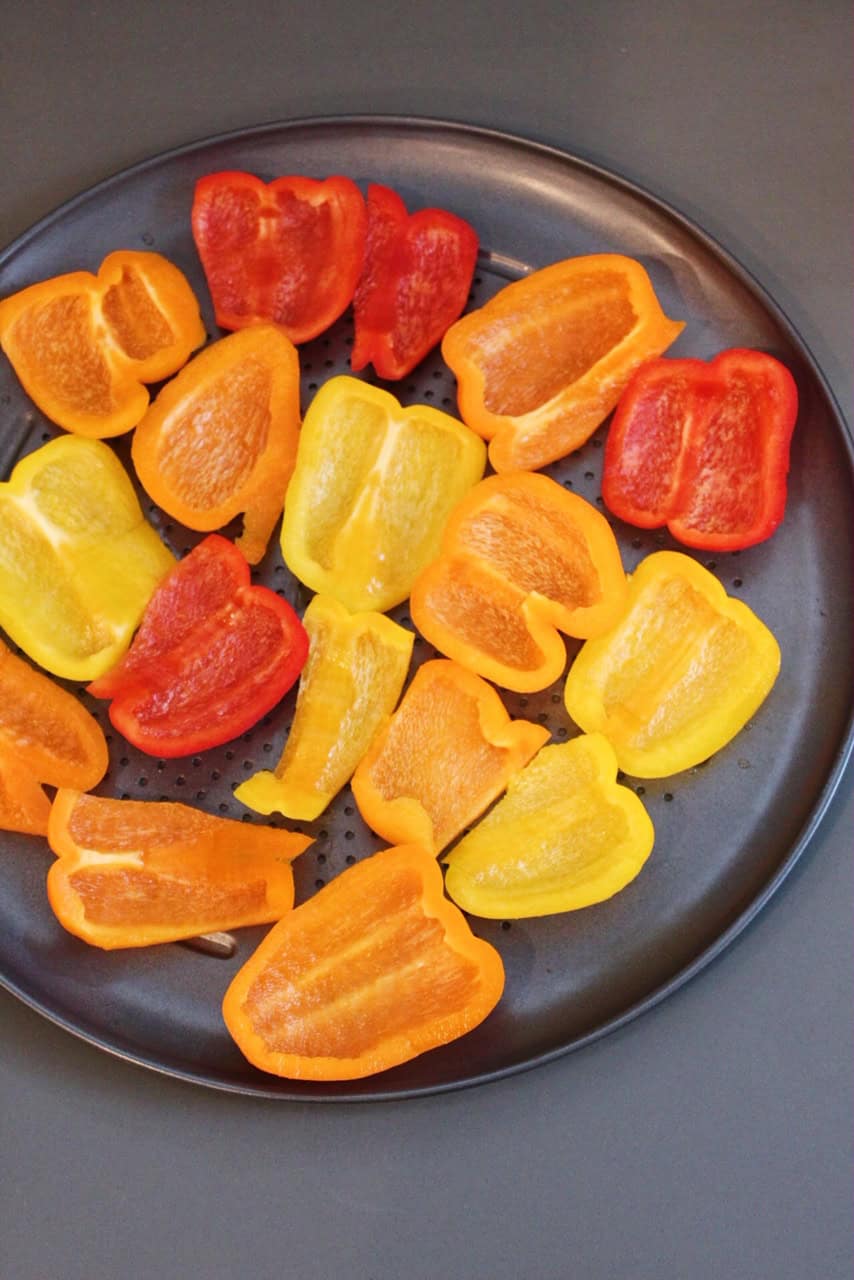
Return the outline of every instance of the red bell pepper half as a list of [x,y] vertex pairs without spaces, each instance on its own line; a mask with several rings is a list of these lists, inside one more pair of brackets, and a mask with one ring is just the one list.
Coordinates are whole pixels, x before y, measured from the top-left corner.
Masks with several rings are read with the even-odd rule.
[[354,297],[355,337],[350,366],[355,372],[372,363],[379,378],[396,381],[409,373],[442,338],[447,328],[460,316],[468,298],[478,252],[478,238],[473,228],[458,216],[441,209],[423,209],[409,216],[400,195],[385,186],[370,185],[367,198],[367,238],[364,269]]
[[327,329],[349,306],[362,269],[366,231],[366,210],[362,193],[348,177],[334,176],[322,181],[297,176],[281,177],[267,185],[252,174],[228,170],[203,177],[196,183],[191,222],[193,234],[213,301],[217,323],[230,331],[260,321],[279,323],[295,344],[307,341]]
[[692,548],[723,551],[746,548],[769,538],[783,519],[791,436],[799,409],[796,385],[788,369],[773,357],[757,350],[733,349],[720,353],[708,364],[698,359],[653,359],[640,367],[620,399],[609,432],[605,452],[602,486],[603,501],[613,514],[631,524],[649,529],[666,524],[675,539]]
[[95,697],[113,699],[109,712],[114,727],[144,753],[168,758],[184,756],[227,742],[250,728],[283,697],[295,682],[307,658],[309,638],[291,606],[268,588],[250,585],[249,565],[239,550],[225,538],[212,533],[171,570],[152,595],[130,648],[121,663],[87,687]]

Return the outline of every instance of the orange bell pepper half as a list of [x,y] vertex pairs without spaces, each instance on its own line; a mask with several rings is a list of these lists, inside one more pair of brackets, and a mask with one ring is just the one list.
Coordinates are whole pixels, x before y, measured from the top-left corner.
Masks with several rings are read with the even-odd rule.
[[206,335],[195,296],[180,270],[159,254],[122,249],[107,256],[96,275],[78,271],[35,284],[0,301],[0,343],[29,396],[49,419],[72,433],[101,439],[125,433],[141,420],[150,400],[145,385],[172,376],[205,340]]
[[42,835],[46,834],[50,803],[42,788],[42,783],[54,787],[76,787],[86,791],[101,781],[108,767],[108,749],[102,730],[94,718],[73,695],[17,656],[0,640],[0,828]]
[[312,842],[308,836],[213,816],[180,803],[144,802],[88,796],[73,789],[59,789],[51,808],[47,836],[57,858],[47,876],[47,893],[52,910],[65,929],[90,944],[107,950],[146,946],[280,919],[293,905],[292,861]]
[[360,1078],[383,1071],[462,1036],[483,1021],[499,1002],[505,982],[501,957],[491,945],[473,935],[462,913],[443,896],[442,874],[435,860],[418,846],[389,848],[351,867],[281,920],[233,980],[223,1000],[223,1015],[228,1030],[247,1059],[262,1071],[293,1079],[340,1080]]
[[615,537],[607,521],[593,506],[544,475],[522,473],[487,477],[459,502],[445,528],[440,554],[415,581],[409,605],[413,622],[432,645],[460,664],[507,689],[523,693],[544,689],[561,675],[566,661],[565,645],[557,631],[584,639],[606,631],[618,619],[627,599],[626,579]]
[[271,325],[259,325],[212,343],[165,386],[135,431],[131,455],[141,483],[153,501],[188,528],[208,532],[223,527],[239,513],[244,512],[244,531],[237,544],[251,565],[261,560],[283,505],[285,490],[295,461],[299,432],[299,363],[295,347],[282,331]]
[[292,607],[272,590],[251,584],[248,562],[231,542],[213,533],[195,547],[162,581],[150,599],[129,651],[118,665],[87,687],[95,697],[113,699],[109,715],[114,726],[135,746],[149,754],[170,758],[184,756],[227,742],[250,728],[280,700],[296,681],[308,655],[308,636]]
[[512,721],[496,691],[484,681],[453,662],[439,659],[421,665],[398,707],[375,738],[352,778],[352,791],[362,817],[377,834],[393,843],[417,843],[436,855],[464,829],[479,817],[550,736],[547,728],[524,720]]
[[364,199],[357,186],[347,177],[335,176],[319,181],[299,176],[280,177],[268,185],[250,173],[227,171],[209,174],[197,182],[192,210],[192,231],[213,301],[217,323],[224,329],[236,329],[265,320],[279,324],[297,345],[318,336],[342,314],[352,300],[363,262],[367,218]]
[[603,254],[576,257],[551,265],[505,287],[481,308],[465,316],[449,328],[442,343],[442,354],[457,378],[460,415],[469,426],[490,441],[489,458],[495,471],[535,470],[572,452],[585,442],[615,406],[626,383],[641,362],[668,349],[685,326],[664,316],[647,273],[638,261],[621,255]]

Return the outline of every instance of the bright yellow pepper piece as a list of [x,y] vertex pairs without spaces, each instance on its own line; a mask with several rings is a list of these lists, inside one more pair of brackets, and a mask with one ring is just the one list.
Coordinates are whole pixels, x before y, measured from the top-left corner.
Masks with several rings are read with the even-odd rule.
[[780,650],[774,635],[746,604],[728,596],[719,581],[692,558],[679,552],[662,551],[646,557],[629,579],[629,602],[625,614],[609,632],[586,642],[576,657],[566,681],[565,700],[570,716],[585,732],[603,732],[614,747],[621,770],[640,778],[666,777],[704,761],[730,741],[758,709],[774,683],[780,667]]
[[287,491],[281,541],[285,563],[302,582],[317,592],[330,595],[352,611],[372,610],[385,611],[405,600],[417,575],[437,554],[444,525],[456,502],[481,478],[485,464],[485,446],[478,436],[456,419],[423,404],[404,409],[390,393],[353,378],[341,376],[329,380],[316,395],[304,418],[294,473]]
[[123,655],[153,589],[174,563],[174,558],[145,519],[127,474],[110,447],[100,441],[71,435],[55,439],[18,462],[8,482],[0,484],[0,626],[32,659],[54,675],[87,682],[106,672]]
[[636,794],[616,782],[617,761],[613,748],[601,734],[583,735],[565,744],[545,746],[523,770],[509,780],[505,796],[447,856],[446,891],[462,910],[481,917],[511,919],[532,917],[578,909],[609,899],[637,876],[653,848],[654,832],[650,818]]
[[352,614],[330,597],[314,596],[302,620],[310,639],[309,656],[301,677],[294,720],[276,770],[258,772],[237,788],[235,795],[240,802],[265,815],[277,811],[293,819],[310,821],[318,817],[349,779],[383,722],[393,711],[405,682],[415,635],[378,612]]

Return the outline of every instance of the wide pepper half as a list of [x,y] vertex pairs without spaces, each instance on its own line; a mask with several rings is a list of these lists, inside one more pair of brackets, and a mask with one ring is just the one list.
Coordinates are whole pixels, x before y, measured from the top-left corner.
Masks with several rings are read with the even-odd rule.
[[417,405],[403,409],[393,395],[354,378],[340,376],[329,380],[318,392],[305,415],[294,472],[287,491],[281,538],[284,561],[300,580],[315,591],[334,597],[352,611],[385,611],[405,600],[418,573],[437,553],[444,524],[458,499],[481,477],[486,461],[484,443],[459,421],[429,406]]
[[192,231],[214,304],[217,322],[223,329],[236,329],[262,321],[276,322],[297,345],[318,335],[336,320],[351,302],[363,263],[367,219],[363,195],[349,178],[337,175],[320,182],[303,176],[281,177],[268,184],[247,172],[227,171],[209,174],[197,182],[192,210]]
[[139,423],[149,403],[149,394],[144,384],[159,381],[178,371],[206,336],[195,295],[180,270],[159,254],[121,249],[105,257],[96,276],[88,272],[69,273],[30,286],[0,302],[0,343],[28,394],[48,418],[70,432],[99,439],[124,433]]
[[364,267],[354,297],[355,339],[351,355],[351,368],[357,372],[371,362],[379,378],[396,381],[410,372],[441,340],[446,330],[461,314],[468,298],[477,258],[478,237],[469,223],[444,209],[428,208],[408,216],[403,200],[389,187],[370,185],[367,195],[367,237]]
[[9,481],[0,485],[0,623],[9,636],[37,663],[56,675],[77,680],[92,680],[113,666],[125,651],[152,591],[174,564],[174,558],[144,518],[129,477],[110,447],[100,441],[65,435],[47,443],[16,464]]
[[718,580],[692,558],[679,552],[662,551],[646,557],[630,577],[628,606],[613,629],[582,646],[567,676],[564,699],[571,718],[587,733],[602,732],[613,744],[621,770],[641,778],[665,777],[701,763],[727,744],[757,711],[774,684],[780,665],[780,650],[774,635],[744,602],[729,597]]
[[544,689],[562,673],[566,660],[565,645],[558,632],[581,638],[597,635],[612,625],[625,606],[626,582],[617,542],[605,518],[590,504],[543,475],[519,473],[488,477],[470,491],[456,507],[446,527],[440,553],[415,582],[411,595],[411,615],[418,629],[438,650],[476,673],[508,689],[523,692]]
[[484,811],[550,736],[547,727],[522,720],[512,721],[497,693],[490,685],[452,661],[440,659],[424,663],[416,673],[399,706],[377,735],[353,777],[352,788],[360,813],[371,828],[389,842],[416,843],[436,855]]
[[404,846],[384,850],[350,867],[283,919],[270,932],[234,978],[224,997],[223,1014],[228,1030],[247,1059],[261,1070],[286,1078],[334,1080],[358,1079],[385,1070],[462,1036],[483,1021],[499,1001],[505,984],[501,955],[488,943],[474,935],[461,912],[445,898],[439,865],[420,847]]
[[652,850],[655,831],[643,805],[634,792],[616,782],[617,761],[613,748],[601,734],[590,734],[559,745],[546,746],[508,783],[507,792],[483,819],[447,854],[446,892],[463,910],[478,916],[501,919],[525,918],[580,909],[611,898],[637,876]]
[[311,843],[309,836],[252,825],[208,814],[186,805],[168,802],[142,802],[84,795],[73,789],[59,789],[51,808],[47,838],[57,858],[47,876],[47,893],[52,910],[64,928],[91,945],[107,950],[146,946],[249,925],[269,923],[280,919],[292,908],[294,891],[291,861]]
[[350,778],[386,717],[394,710],[405,682],[415,635],[378,612],[352,614],[330,597],[314,596],[302,619],[309,638],[309,656],[301,676],[295,714],[281,758],[273,771],[263,769],[236,788],[235,799],[264,814],[278,811],[291,818],[310,821],[318,817]]
[[213,533],[196,546],[164,579],[149,601],[133,643],[120,664],[88,687],[93,696],[112,699],[109,715],[114,726],[140,751],[169,758],[184,756],[227,742],[250,728],[280,700],[296,681],[308,653],[308,638],[295,612],[286,601],[265,587],[251,585],[249,565],[238,549],[226,539]]
[[613,409],[631,375],[642,361],[661,354],[680,334],[685,324],[668,319],[659,305],[647,272],[638,261],[621,255],[603,254],[571,258],[544,268],[505,287],[481,308],[468,314],[449,328],[442,343],[442,354],[457,378],[461,418],[490,442],[489,459],[496,472],[537,469],[579,448]]
[[41,786],[73,787],[86,791],[101,781],[108,767],[108,749],[104,735],[96,720],[73,695],[13,653],[0,640],[0,828],[46,835],[50,803]]
[[798,400],[796,384],[786,367],[765,352],[733,348],[716,356],[710,364],[694,359],[661,359],[649,361],[637,371],[621,398],[609,430],[604,459],[602,494],[607,507],[621,519],[647,529],[665,525],[679,542],[698,549],[731,550],[749,547],[770,537],[784,517],[790,439],[797,418]]
[[260,324],[212,343],[165,386],[133,434],[132,455],[136,471],[147,493],[162,508],[187,527],[205,532],[221,528],[242,511],[245,527],[237,545],[252,565],[261,560],[282,507],[286,486],[295,462],[300,422],[298,353],[290,340],[276,326]]

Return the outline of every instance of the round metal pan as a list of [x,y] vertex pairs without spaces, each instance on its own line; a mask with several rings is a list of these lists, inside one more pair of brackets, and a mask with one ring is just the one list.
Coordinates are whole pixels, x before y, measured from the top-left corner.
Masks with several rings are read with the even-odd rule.
[[[3,833],[0,873],[0,981],[42,1014],[107,1051],[162,1072],[217,1088],[282,1099],[389,1099],[472,1085],[536,1065],[589,1042],[650,1007],[708,964],[768,900],[806,847],[840,778],[852,741],[852,450],[844,422],[819,371],[792,325],[743,268],[703,232],[646,192],[577,158],[506,135],[437,121],[380,117],[346,117],[268,125],[200,142],[153,159],[94,187],[36,225],[0,257],[2,295],[54,274],[96,267],[113,248],[154,248],[178,264],[198,292],[211,335],[218,335],[190,231],[189,212],[196,178],[219,169],[245,169],[262,176],[348,174],[364,187],[373,180],[397,188],[409,207],[444,206],[472,221],[483,249],[470,305],[475,307],[519,274],[573,255],[614,250],[642,260],[667,314],[688,322],[670,354],[705,357],[734,345],[764,348],[789,365],[798,383],[801,411],[794,439],[787,518],[771,540],[746,552],[699,557],[772,628],[782,645],[782,672],[766,704],[736,740],[703,766],[662,781],[625,780],[642,794],[656,828],[655,850],[639,878],[611,901],[580,912],[510,923],[471,920],[474,929],[497,946],[507,967],[506,995],[486,1023],[462,1040],[373,1078],[338,1085],[291,1082],[264,1075],[247,1064],[227,1035],[219,1013],[223,991],[265,930],[239,931],[233,956],[221,959],[180,944],[107,955],[65,934],[48,909],[43,882],[52,856],[43,840]],[[242,740],[187,760],[160,762],[137,752],[111,731],[104,708],[79,692],[110,734],[111,765],[100,793],[186,801],[215,813],[261,821],[233,800],[233,789],[247,774],[277,758],[293,712],[294,693]],[[381,843],[363,825],[346,790],[318,822],[301,825],[316,841],[296,863],[297,901]],[[6,361],[0,369],[0,473],[56,433],[27,399]],[[347,316],[324,336],[301,349],[304,408],[322,380],[347,370],[352,324]],[[437,353],[394,389],[405,402],[425,401],[455,412],[454,381]],[[598,505],[604,426],[586,446],[548,472]],[[546,723],[558,742],[577,732],[563,709],[559,685],[538,695],[505,697],[510,713]],[[665,533],[636,530],[613,521],[627,569],[652,550],[675,545]],[[256,577],[302,606],[309,596],[284,569],[275,537]],[[145,501],[145,510],[176,554],[199,540]],[[434,655],[419,639],[415,662]],[[115,446],[128,463],[127,440]]]

